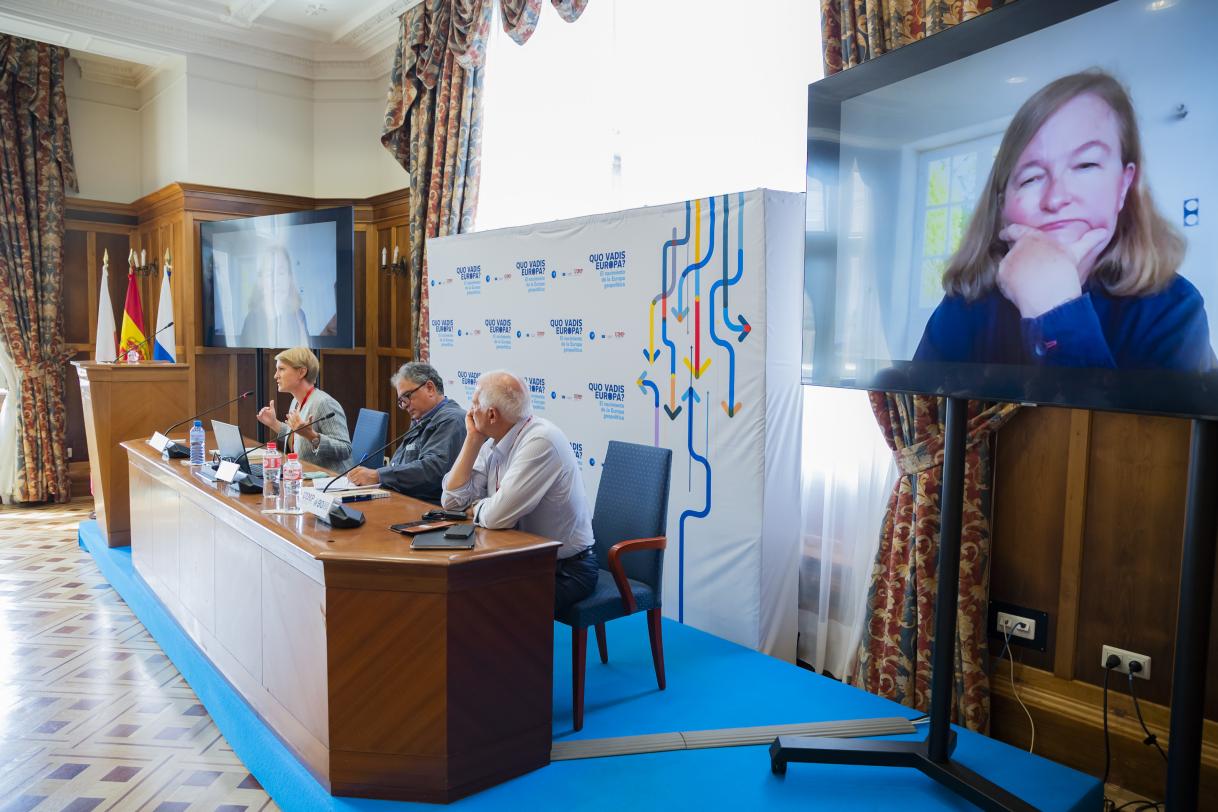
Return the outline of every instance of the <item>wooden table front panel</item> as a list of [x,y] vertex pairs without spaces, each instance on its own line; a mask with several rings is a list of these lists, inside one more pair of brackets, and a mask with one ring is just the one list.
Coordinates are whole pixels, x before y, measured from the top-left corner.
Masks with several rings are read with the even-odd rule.
[[258,496],[239,497],[194,476],[176,462],[164,461],[138,443],[125,443],[131,460],[133,558],[137,570],[213,664],[333,794],[447,802],[549,763],[551,736],[554,565],[557,545],[522,533],[480,531],[474,552],[411,552],[408,541],[386,529],[389,523],[417,518],[429,505],[398,496],[361,504],[369,520],[359,531],[336,531],[306,516],[261,515]]

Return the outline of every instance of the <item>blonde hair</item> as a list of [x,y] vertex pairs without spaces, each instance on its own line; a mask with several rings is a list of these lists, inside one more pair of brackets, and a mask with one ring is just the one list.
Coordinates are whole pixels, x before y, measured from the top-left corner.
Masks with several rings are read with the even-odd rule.
[[307,347],[294,347],[282,351],[275,356],[275,361],[281,361],[285,364],[294,368],[306,370],[306,379],[311,383],[315,383],[319,373],[319,361],[315,354]]
[[1185,255],[1185,241],[1178,231],[1157,212],[1145,180],[1145,169],[1136,117],[1129,95],[1116,79],[1102,70],[1094,69],[1061,77],[1040,89],[1022,105],[1007,128],[976,209],[963,236],[944,273],[943,288],[949,294],[974,300],[994,288],[998,266],[1009,246],[997,237],[1002,227],[1003,194],[1020,155],[1045,122],[1065,104],[1080,95],[1091,94],[1105,102],[1118,118],[1122,165],[1135,165],[1135,177],[1126,195],[1112,239],[1098,257],[1092,275],[1110,294],[1121,296],[1144,295],[1160,291],[1172,280]]

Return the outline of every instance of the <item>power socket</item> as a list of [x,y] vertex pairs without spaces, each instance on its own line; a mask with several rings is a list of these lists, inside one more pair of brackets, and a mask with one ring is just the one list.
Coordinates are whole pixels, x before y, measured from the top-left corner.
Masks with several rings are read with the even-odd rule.
[[1010,636],[1032,640],[1036,638],[1036,623],[1035,619],[1000,611],[997,614],[996,628],[998,632],[1005,636],[1009,630]]
[[1133,662],[1141,663],[1141,670],[1135,673],[1134,677],[1150,680],[1151,670],[1151,658],[1148,656],[1107,645],[1102,646],[1101,667],[1105,667],[1110,655],[1115,655],[1120,661],[1118,665],[1111,670],[1126,674],[1130,674],[1129,665]]

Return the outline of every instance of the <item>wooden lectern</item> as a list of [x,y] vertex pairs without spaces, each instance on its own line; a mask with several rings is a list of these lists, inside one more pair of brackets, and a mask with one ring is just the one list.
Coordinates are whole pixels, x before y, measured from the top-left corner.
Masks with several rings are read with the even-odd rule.
[[163,430],[193,410],[189,401],[188,364],[145,362],[134,364],[110,364],[91,361],[73,361],[78,371],[90,464],[90,472],[97,519],[111,547],[130,545],[130,514],[127,455],[119,446],[121,441],[148,438],[157,430]]

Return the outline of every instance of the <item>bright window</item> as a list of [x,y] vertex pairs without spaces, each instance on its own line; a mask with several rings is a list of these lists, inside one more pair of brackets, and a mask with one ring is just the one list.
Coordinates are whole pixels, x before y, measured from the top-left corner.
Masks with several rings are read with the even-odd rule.
[[488,48],[485,84],[481,186],[476,227],[481,230],[677,201],[762,187],[803,193],[805,185],[807,85],[822,75],[818,12],[809,0],[759,0],[745,4],[732,0],[592,0],[578,22],[566,24],[546,1],[535,35],[522,47],[509,40],[496,18]]

